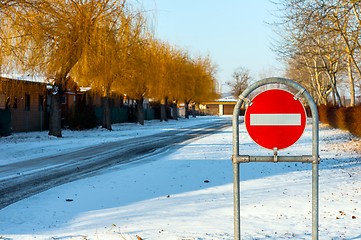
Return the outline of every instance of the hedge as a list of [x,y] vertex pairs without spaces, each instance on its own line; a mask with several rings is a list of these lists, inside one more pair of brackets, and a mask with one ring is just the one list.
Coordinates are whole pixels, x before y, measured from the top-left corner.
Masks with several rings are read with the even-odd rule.
[[354,135],[361,137],[361,106],[351,107],[341,107],[341,108],[330,106],[322,105],[318,107],[319,117],[320,121],[329,125],[333,127],[342,129],[350,131]]
[[361,106],[356,106],[358,107],[348,108],[347,109],[346,114],[347,122],[347,126],[349,131],[355,135],[361,137],[361,125],[360,127],[361,119]]

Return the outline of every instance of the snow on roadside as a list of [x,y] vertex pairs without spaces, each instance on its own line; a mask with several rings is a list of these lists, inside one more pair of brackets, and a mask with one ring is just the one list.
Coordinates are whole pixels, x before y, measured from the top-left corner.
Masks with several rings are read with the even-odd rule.
[[[142,163],[135,163],[116,167],[99,175],[60,186],[26,199],[0,210],[0,239],[137,239],[137,235],[145,239],[195,240],[216,239],[233,239],[233,204],[232,165],[230,159],[232,146],[231,127],[210,136],[183,144],[177,148],[147,159]],[[248,163],[241,166],[241,184],[242,194],[241,205],[242,239],[311,239],[311,168],[310,164],[292,163]],[[320,167],[320,239],[361,239],[361,175],[360,140],[343,131],[332,129],[322,125],[320,135],[320,152],[322,160]],[[296,145],[279,154],[309,154],[311,141],[310,124]],[[252,142],[241,125],[241,138],[240,151],[251,155],[268,154]],[[162,131],[160,127],[152,126],[150,131]],[[46,142],[37,141],[37,147],[46,146]],[[197,121],[213,121],[217,118],[205,118]],[[87,141],[85,136],[75,140],[81,142]]]
[[30,158],[34,158],[74,151],[79,149],[114,141],[122,140],[159,133],[181,127],[185,128],[191,126],[217,120],[215,117],[197,117],[199,118],[184,119],[180,118],[179,121],[173,121],[161,122],[158,120],[145,121],[145,125],[141,125],[132,123],[112,124],[113,131],[109,131],[101,128],[79,131],[63,130],[63,137],[60,138],[49,136],[47,131],[37,132],[28,132],[14,133],[10,136],[0,138],[0,166],[16,162],[27,160]]

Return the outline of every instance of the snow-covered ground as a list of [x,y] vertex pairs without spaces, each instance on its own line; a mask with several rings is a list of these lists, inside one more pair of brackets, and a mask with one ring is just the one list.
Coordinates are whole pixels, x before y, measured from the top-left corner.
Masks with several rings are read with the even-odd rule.
[[[207,137],[188,142],[178,148],[164,152],[145,160],[112,168],[99,175],[60,186],[26,199],[0,210],[0,239],[137,239],[137,235],[143,239],[197,240],[216,239],[233,239],[233,176],[231,160],[232,148],[232,128],[227,128],[222,131]],[[249,163],[241,165],[241,205],[242,239],[311,239],[311,165],[298,163]],[[361,239],[361,140],[345,132],[321,125],[320,138],[320,153],[322,160],[320,167],[320,239]],[[175,121],[164,123],[156,121],[147,122],[145,126],[130,124],[114,125],[114,131],[110,132],[100,129],[81,132],[63,131],[64,139],[50,138],[45,132],[23,133],[0,139],[0,166],[11,162],[78,149],[94,144],[156,133],[170,129],[218,120],[216,117],[200,117],[195,119]],[[311,137],[310,124],[298,143],[278,154],[310,154]],[[268,154],[251,141],[242,124],[240,150],[244,154],[255,155]]]

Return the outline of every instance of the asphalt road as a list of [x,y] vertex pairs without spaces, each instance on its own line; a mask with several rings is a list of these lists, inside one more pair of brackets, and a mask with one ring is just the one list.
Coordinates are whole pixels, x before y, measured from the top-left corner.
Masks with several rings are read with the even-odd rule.
[[203,137],[218,132],[223,128],[231,125],[230,119],[220,119],[220,121],[184,128],[169,131],[162,133],[103,144],[98,146],[94,146],[76,151],[64,154],[33,159],[0,167],[0,209],[25,198],[59,185],[99,173],[102,170],[121,164],[129,163],[135,161],[141,162],[144,156],[149,156],[160,152],[170,148],[174,148],[189,140]]

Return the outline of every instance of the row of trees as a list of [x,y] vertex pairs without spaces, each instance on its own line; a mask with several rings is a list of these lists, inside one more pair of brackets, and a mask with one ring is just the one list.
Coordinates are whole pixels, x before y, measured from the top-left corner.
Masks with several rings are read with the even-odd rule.
[[318,104],[327,104],[330,98],[333,106],[342,106],[341,96],[342,94],[341,89],[345,88],[343,95],[350,99],[350,106],[356,105],[356,90],[361,88],[360,82],[361,76],[361,2],[352,0],[281,0],[278,4],[280,15],[280,21],[276,24],[277,30],[282,39],[274,48],[287,63],[287,75],[291,78],[301,82],[308,89],[315,99]]
[[143,111],[143,101],[145,97],[160,101],[163,106],[162,110],[165,114],[164,104],[168,101],[184,102],[186,107],[191,102],[213,99],[218,97],[215,88],[215,79],[216,67],[208,56],[192,58],[188,52],[155,38],[142,8],[131,4],[125,0],[0,0],[0,71],[32,73],[45,76],[53,85],[53,91],[50,112],[49,135],[61,137],[61,113],[60,102],[62,94],[70,80],[74,81],[80,86],[91,86],[92,92],[103,95],[104,120],[103,128],[111,129],[111,117],[109,99],[112,93],[125,94],[129,97],[137,100],[140,124],[144,122]]

